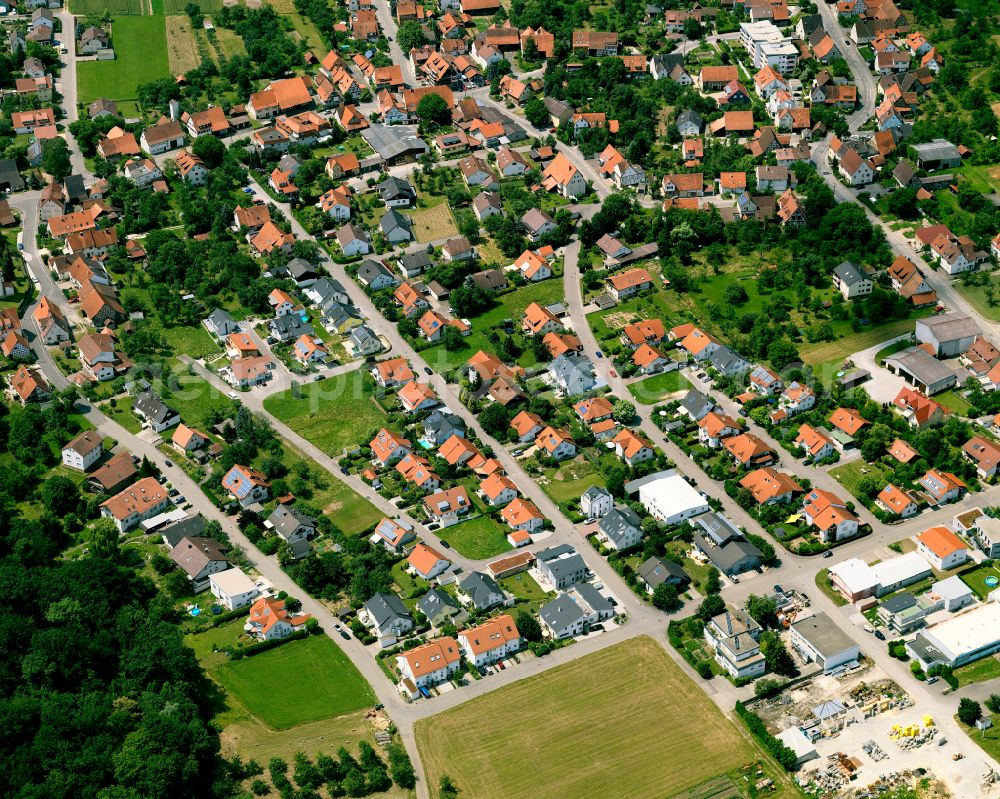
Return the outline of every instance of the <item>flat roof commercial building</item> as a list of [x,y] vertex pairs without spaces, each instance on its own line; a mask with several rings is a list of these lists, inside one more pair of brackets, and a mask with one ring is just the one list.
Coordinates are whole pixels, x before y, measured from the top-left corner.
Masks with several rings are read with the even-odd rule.
[[932,571],[930,564],[918,552],[909,552],[871,566],[858,558],[850,558],[830,568],[829,573],[832,584],[845,598],[852,602],[871,597],[883,596],[920,580],[930,575]]
[[661,472],[654,475],[639,487],[639,500],[652,516],[665,524],[675,524],[706,512],[710,509],[707,500],[679,474],[675,472]]
[[790,638],[792,646],[806,661],[815,662],[828,673],[840,667],[858,660],[860,653],[859,646],[851,639],[824,613],[818,613],[810,617],[797,621],[792,625]]
[[919,633],[906,647],[909,654],[918,661],[925,670],[937,664],[942,664],[954,668],[1000,651],[1000,603],[991,601],[956,616]]

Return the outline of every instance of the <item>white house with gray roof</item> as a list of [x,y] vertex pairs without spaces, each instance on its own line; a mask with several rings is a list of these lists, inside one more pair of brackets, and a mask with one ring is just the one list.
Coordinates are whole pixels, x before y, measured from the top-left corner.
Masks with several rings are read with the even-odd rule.
[[744,610],[732,610],[727,608],[724,612],[714,617],[705,625],[704,634],[706,640],[713,650],[716,662],[734,678],[753,678],[763,675],[766,670],[766,661],[761,653],[758,641],[761,633],[761,626]]
[[395,244],[406,242],[413,240],[412,223],[409,217],[391,207],[380,219],[379,225],[383,235],[388,242]]
[[265,528],[271,530],[288,544],[290,553],[297,559],[307,554],[310,550],[309,538],[316,533],[316,520],[302,513],[296,509],[285,505],[278,505],[265,522]]
[[614,501],[612,495],[604,488],[600,486],[591,486],[581,496],[580,502],[581,506],[581,510],[585,517],[599,519],[611,512],[614,506]]
[[468,612],[463,609],[459,602],[448,593],[438,588],[432,588],[416,604],[417,610],[425,615],[433,629],[438,629],[447,624],[451,623],[456,625],[468,619]]
[[144,425],[158,433],[175,426],[179,424],[181,420],[178,412],[170,407],[151,392],[145,391],[136,396],[133,405],[133,412],[143,421]]
[[598,531],[598,537],[608,546],[616,551],[626,550],[636,546],[642,542],[641,520],[636,513],[627,507],[613,509],[600,520]]
[[714,402],[706,396],[694,389],[691,389],[680,402],[678,406],[678,413],[682,414],[690,418],[694,421],[699,421],[710,413],[715,407]]
[[399,279],[383,264],[366,258],[358,268],[357,279],[363,285],[375,291],[398,285]]
[[549,373],[553,381],[567,398],[586,393],[596,388],[599,383],[593,364],[587,357],[575,354],[560,355],[549,364]]
[[346,342],[346,347],[350,354],[355,357],[360,357],[377,354],[384,348],[381,341],[375,333],[366,325],[362,324],[352,329]]
[[364,604],[359,616],[363,623],[375,630],[380,638],[397,638],[412,630],[413,626],[412,616],[398,596],[381,592],[376,594]]
[[572,546],[561,544],[541,551],[536,554],[535,570],[540,581],[557,590],[567,588],[571,585],[586,579],[589,571],[583,559]]
[[850,261],[844,261],[834,269],[832,277],[834,286],[842,295],[845,300],[850,300],[871,294],[873,286],[872,278],[862,268]]
[[202,322],[210,334],[220,341],[224,339],[229,335],[240,330],[239,325],[227,311],[217,308]]
[[458,582],[458,589],[457,594],[459,601],[465,604],[470,604],[477,610],[484,610],[501,606],[508,607],[513,604],[513,597],[505,591],[494,578],[487,574],[473,570],[461,578]]
[[589,583],[580,583],[574,585],[540,608],[539,617],[543,630],[547,636],[559,640],[585,634],[591,626],[614,616],[614,606]]
[[462,438],[466,438],[466,426],[464,420],[446,409],[436,409],[429,414],[423,422],[424,440],[436,447],[442,444],[454,435]]
[[325,311],[334,304],[351,305],[351,299],[345,289],[338,281],[325,277],[320,277],[303,291],[304,295],[319,309]]

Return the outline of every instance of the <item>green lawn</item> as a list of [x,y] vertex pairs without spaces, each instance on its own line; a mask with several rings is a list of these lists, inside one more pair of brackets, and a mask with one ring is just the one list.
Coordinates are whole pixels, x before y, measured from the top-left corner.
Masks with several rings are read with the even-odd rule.
[[[464,339],[467,347],[449,353],[442,344],[423,350],[421,354],[430,367],[437,371],[446,371],[463,364],[480,349],[491,352],[495,349],[488,339],[489,332],[502,329],[505,318],[513,320],[515,329],[520,330],[520,320],[526,307],[535,301],[543,306],[562,301],[564,297],[561,280],[549,279],[514,290],[496,297],[498,304],[480,316],[470,318],[472,333]],[[518,360],[521,366],[532,366],[535,362],[533,352],[528,347]]]
[[954,670],[954,675],[959,681],[960,687],[974,683],[988,681],[1000,677],[1000,661],[994,656],[988,656],[958,668]]
[[163,328],[162,332],[169,345],[176,354],[183,354],[193,359],[198,359],[219,353],[220,347],[201,324],[194,326],[176,326]]
[[341,649],[325,636],[320,635],[288,643],[266,652],[219,666],[215,675],[229,693],[265,724],[279,730],[351,712],[375,703],[374,693]]
[[821,569],[817,574],[815,578],[815,583],[817,587],[833,601],[838,606],[844,606],[848,603],[844,596],[831,585],[828,569]]
[[530,602],[536,602],[544,600],[552,596],[551,592],[544,591],[530,574],[523,572],[501,579],[499,582],[502,587],[518,600]]
[[588,459],[579,456],[573,460],[562,463],[559,467],[544,471],[548,481],[542,484],[543,490],[557,503],[569,500],[578,500],[581,494],[594,485],[604,485],[604,479],[596,464]]
[[237,410],[237,403],[218,388],[199,375],[187,373],[187,365],[178,362],[175,367],[175,381],[171,381],[168,391],[160,390],[160,396],[164,401],[179,412],[183,423],[204,430],[213,411],[221,409],[226,416],[232,418]]
[[296,432],[333,457],[339,457],[344,448],[367,444],[366,434],[384,423],[385,416],[372,400],[377,387],[370,375],[360,369],[347,374],[312,383],[269,396],[264,403],[265,409]]
[[[837,466],[829,470],[830,475],[843,485],[848,492],[860,499],[858,488],[860,481],[867,477],[874,477],[881,483],[888,482],[892,477],[890,472],[883,470],[880,466],[870,464],[859,458],[842,466]],[[885,486],[880,485],[880,489]]]
[[[144,0],[70,0],[69,7],[73,14],[86,16],[101,17],[107,11],[114,16],[129,15],[141,15],[148,12],[148,2]],[[117,47],[117,40],[114,45]]]
[[1000,570],[992,566],[982,566],[960,575],[961,579],[972,589],[981,600],[985,600],[989,593],[997,588],[989,586],[985,582],[988,577],[995,577],[1000,580]]
[[987,280],[986,285],[965,285],[960,281],[956,281],[952,284],[966,301],[972,304],[976,311],[990,321],[1000,321],[1000,274],[994,274],[987,276],[982,276]]
[[992,726],[984,731],[968,727],[956,719],[959,726],[968,734],[969,738],[994,760],[1000,760],[1000,713],[993,714],[984,709],[984,717],[992,720]]
[[616,335],[629,322],[641,319],[660,319],[668,329],[689,320],[686,315],[679,315],[675,304],[671,302],[671,297],[666,289],[660,288],[656,290],[633,298],[619,304],[609,311],[597,311],[588,315],[588,322],[597,339],[605,340],[612,335]]
[[971,406],[966,399],[954,390],[950,390],[934,396],[934,400],[938,402],[952,412],[962,416],[967,416]]
[[119,101],[136,100],[138,86],[170,75],[166,42],[165,18],[161,16],[128,16],[117,19],[114,23],[112,32],[116,58],[110,61],[83,61],[78,64],[78,82],[79,102],[88,103],[100,97]]
[[873,327],[854,333],[848,328],[839,332],[835,324],[834,330],[837,336],[833,342],[802,343],[798,348],[799,355],[805,364],[812,366],[815,376],[825,384],[831,383],[836,374],[841,368],[843,361],[854,353],[906,333],[912,332],[915,319],[929,314],[931,310],[923,310],[906,319],[897,320]]
[[133,434],[140,432],[142,426],[140,422],[132,412],[132,408],[133,402],[132,398],[120,398],[115,401],[116,404],[114,408],[108,403],[101,406],[101,411],[114,421]]
[[458,552],[465,557],[478,560],[496,556],[513,549],[506,539],[507,529],[502,524],[484,515],[482,515],[467,521],[438,531],[439,537],[446,541]]
[[407,561],[403,560],[393,564],[390,572],[394,581],[399,588],[401,596],[404,600],[421,597],[428,589],[428,583],[422,579],[414,577],[406,571],[408,566]]
[[655,404],[662,400],[664,396],[688,389],[691,385],[681,374],[679,370],[661,373],[630,384],[628,386],[629,391],[637,402],[646,405]]

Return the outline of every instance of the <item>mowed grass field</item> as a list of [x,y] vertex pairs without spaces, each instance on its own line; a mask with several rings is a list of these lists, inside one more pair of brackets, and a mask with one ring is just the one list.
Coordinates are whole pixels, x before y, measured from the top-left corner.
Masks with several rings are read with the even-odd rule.
[[[584,796],[629,799],[636,797],[669,797],[760,758],[758,750],[672,662],[659,644],[645,636],[608,648],[542,674],[510,685],[416,724],[415,735],[429,785],[437,785],[442,775],[447,773],[464,794],[482,799],[560,799]],[[793,796],[790,787],[776,796]]]
[[375,386],[373,380],[360,370],[348,374],[336,376],[320,382],[305,384],[296,390],[297,396],[291,389],[270,396],[263,401],[265,409],[300,435],[333,457],[339,457],[345,447],[368,444],[368,439],[362,440],[368,432],[384,423],[386,417],[372,401]]
[[137,86],[170,75],[170,71],[166,41],[166,19],[161,16],[128,16],[115,20],[112,31],[116,59],[112,61],[91,61],[78,63],[78,81],[79,103],[89,103],[102,96],[117,101],[134,101],[137,97]]
[[287,643],[266,652],[217,666],[213,675],[248,712],[271,728],[282,730],[354,712],[375,704],[375,697],[371,688],[340,648],[323,634]]
[[413,232],[418,243],[424,243],[450,237],[457,237],[459,233],[451,212],[447,205],[441,204],[432,208],[412,211],[410,215],[413,222]]

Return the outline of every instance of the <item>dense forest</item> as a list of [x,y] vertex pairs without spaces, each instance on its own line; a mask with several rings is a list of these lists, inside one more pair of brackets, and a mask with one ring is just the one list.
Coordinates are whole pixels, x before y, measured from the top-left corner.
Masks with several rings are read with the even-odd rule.
[[27,799],[81,799],[176,799],[229,794],[231,785],[227,775],[215,776],[219,737],[209,724],[209,688],[191,650],[184,646],[169,601],[160,597],[152,583],[117,561],[117,546],[95,547],[90,555],[77,560],[61,560],[60,551],[65,542],[62,521],[49,513],[32,520],[20,518],[6,486],[0,487],[0,638],[0,682],[3,740],[0,794]]

